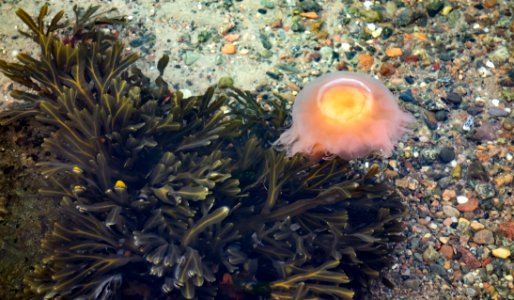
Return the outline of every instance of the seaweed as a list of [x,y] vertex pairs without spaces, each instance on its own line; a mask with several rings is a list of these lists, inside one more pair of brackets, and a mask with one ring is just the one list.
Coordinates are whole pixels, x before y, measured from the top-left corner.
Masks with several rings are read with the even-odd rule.
[[37,164],[46,181],[40,185],[39,196],[60,201],[61,218],[41,243],[46,256],[26,277],[25,289],[18,294],[21,299],[215,299],[350,299],[365,293],[372,279],[383,279],[382,271],[393,263],[390,254],[394,245],[402,240],[402,219],[405,209],[398,194],[385,183],[377,180],[378,166],[373,166],[367,174],[361,174],[341,159],[314,161],[299,155],[291,157],[272,147],[270,142],[278,137],[288,118],[284,99],[272,98],[268,106],[263,105],[250,93],[234,88],[211,87],[202,95],[185,98],[180,92],[170,90],[163,76],[169,58],[165,55],[158,63],[159,76],[153,81],[133,65],[138,55],[125,52],[123,44],[108,29],[123,23],[123,18],[106,16],[95,6],[85,10],[75,8],[75,23],[71,28],[61,20],[64,12],[58,12],[49,23],[44,22],[49,9],[46,4],[34,19],[21,9],[16,12],[30,30],[24,33],[40,46],[41,53],[37,59],[21,52],[16,63],[0,61],[0,71],[25,88],[14,89],[12,96],[27,103],[26,107],[0,112],[0,124],[6,124],[22,118],[34,118],[50,131],[41,148],[53,155]]

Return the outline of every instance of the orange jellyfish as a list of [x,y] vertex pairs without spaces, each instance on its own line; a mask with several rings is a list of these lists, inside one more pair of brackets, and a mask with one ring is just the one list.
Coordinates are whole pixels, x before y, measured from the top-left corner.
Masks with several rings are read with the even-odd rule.
[[290,156],[301,153],[310,157],[318,158],[322,156],[335,155],[347,160],[365,157],[373,153],[378,153],[386,157],[390,156],[395,145],[404,133],[409,132],[408,125],[414,122],[414,118],[408,113],[401,110],[397,103],[394,95],[379,81],[365,74],[346,72],[335,72],[319,77],[307,85],[296,97],[292,112],[292,126],[283,133],[275,143],[279,147],[284,148]]

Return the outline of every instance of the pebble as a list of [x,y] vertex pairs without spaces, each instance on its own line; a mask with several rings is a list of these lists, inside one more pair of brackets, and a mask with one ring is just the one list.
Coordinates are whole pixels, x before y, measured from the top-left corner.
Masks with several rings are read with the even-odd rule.
[[235,54],[237,50],[237,46],[231,43],[228,43],[224,45],[221,50],[222,53],[227,55],[231,55]]
[[470,223],[470,226],[473,231],[478,231],[484,229],[485,227],[484,225],[478,222],[474,221]]
[[233,86],[234,85],[234,81],[232,77],[221,77],[218,82],[218,86],[221,88],[228,88]]
[[411,89],[410,89],[403,91],[399,96],[400,100],[407,102],[413,103],[411,102],[416,102],[416,100],[413,94]]
[[187,51],[184,56],[184,64],[188,65],[192,65],[195,62],[200,58],[200,54],[196,52],[192,51]]
[[479,197],[482,199],[488,199],[494,197],[496,193],[495,188],[492,183],[478,183],[475,187],[475,191],[477,192]]
[[478,208],[479,204],[479,202],[477,198],[473,197],[472,198],[468,198],[470,199],[465,203],[457,205],[456,207],[459,211],[464,212],[471,212]]
[[299,5],[300,9],[304,11],[304,12],[309,11],[320,12],[322,7],[315,1],[313,0],[305,0],[300,2],[299,1]]
[[381,76],[388,77],[392,76],[395,72],[396,71],[394,66],[393,64],[388,62],[384,62],[381,66],[379,72]]
[[488,8],[492,8],[493,7],[497,4],[497,0],[485,0],[483,4],[484,6],[484,7]]
[[450,92],[443,100],[456,106],[460,105],[462,101],[462,96],[457,93],[453,92]]
[[488,110],[489,114],[494,117],[505,117],[509,115],[509,112],[503,109],[497,107],[493,107]]
[[443,257],[444,257],[448,260],[450,260],[452,259],[454,254],[453,249],[454,248],[450,245],[442,245],[439,251]]
[[504,173],[499,175],[494,178],[494,182],[496,186],[496,188],[501,188],[505,186],[512,184],[514,177],[514,175],[511,173]]
[[228,34],[224,36],[223,39],[228,42],[231,43],[236,41],[239,40],[240,36],[239,34]]
[[[481,267],[481,263],[475,256],[475,255],[465,248],[461,246],[459,246],[458,250],[461,255],[461,259],[467,266],[467,267],[475,269]],[[467,274],[473,274],[475,273],[471,272]],[[470,275],[468,276],[472,276],[474,275]]]
[[430,0],[427,6],[427,12],[430,17],[434,17],[442,10],[444,6],[444,2],[440,0]]
[[397,57],[402,55],[403,53],[401,49],[402,48],[387,48],[385,52],[387,56],[392,57]]
[[314,11],[310,12],[304,12],[299,14],[300,16],[310,19],[316,19],[320,16],[315,12]]
[[505,248],[502,247],[502,248],[493,249],[492,252],[493,256],[498,257],[496,258],[506,259],[510,257],[511,253],[509,249]]
[[458,203],[460,204],[464,204],[468,202],[469,201],[468,197],[467,197],[464,195],[460,195],[456,197]]
[[374,10],[363,10],[361,11],[360,12],[361,16],[365,22],[380,22],[383,18],[382,14],[380,11]]
[[373,56],[372,56],[368,54],[360,54],[359,56],[359,60],[358,64],[361,69],[365,71],[369,71],[371,68],[373,64],[374,60]]
[[473,241],[478,244],[486,244],[484,245],[494,244],[494,237],[493,232],[487,229],[483,229],[475,233],[473,237]]
[[440,256],[440,255],[430,244],[425,250],[422,255],[422,257],[424,261],[429,263],[434,261],[438,259]]
[[459,210],[451,206],[447,205],[446,205],[442,207],[444,214],[449,217],[458,217],[460,214]]
[[439,161],[440,161],[443,163],[448,163],[455,159],[455,153],[452,147],[444,147],[440,149],[437,158],[438,156]]
[[394,23],[399,26],[406,26],[410,24],[415,20],[415,16],[413,10],[408,7],[400,8],[397,18],[394,19]]

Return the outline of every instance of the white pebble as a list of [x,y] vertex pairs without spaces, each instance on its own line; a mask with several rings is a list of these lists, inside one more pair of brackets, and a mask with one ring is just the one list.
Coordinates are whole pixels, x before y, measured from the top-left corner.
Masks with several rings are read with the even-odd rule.
[[457,202],[460,204],[464,204],[468,202],[469,200],[466,196],[462,195],[460,195],[455,198],[457,198]]
[[130,15],[128,16],[127,17],[127,18],[129,21],[133,19],[135,17],[131,15]]
[[488,60],[485,65],[490,68],[493,69],[495,68],[495,66],[493,62]]
[[188,89],[182,89],[181,91],[183,95],[183,98],[188,98],[192,96],[192,92]]
[[462,128],[463,128],[464,131],[470,131],[472,127],[473,129],[474,124],[474,120],[473,116],[468,116],[468,117],[464,123]]
[[478,70],[479,74],[483,77],[486,77],[491,75],[491,72],[487,69],[484,67],[480,67]]
[[371,33],[374,38],[376,38],[380,36],[383,30],[380,26],[379,28],[378,28]]
[[344,51],[349,51],[351,49],[351,45],[348,43],[345,42],[341,44],[341,49]]
[[363,5],[366,9],[370,9],[373,4],[373,2],[371,1],[365,1],[363,4]]
[[15,57],[19,54],[19,51],[17,50],[13,50],[12,52],[12,56]]
[[494,106],[498,106],[500,104],[500,100],[498,99],[492,99],[491,102]]
[[509,152],[506,156],[506,158],[509,162],[510,161],[513,159],[513,155],[510,153]]
[[452,160],[450,163],[452,167],[456,167],[458,163],[457,162],[456,160]]

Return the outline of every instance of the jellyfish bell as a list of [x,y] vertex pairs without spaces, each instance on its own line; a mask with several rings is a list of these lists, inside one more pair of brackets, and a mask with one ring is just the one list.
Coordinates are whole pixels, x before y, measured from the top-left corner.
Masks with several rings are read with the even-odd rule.
[[299,153],[316,158],[327,155],[336,155],[347,160],[364,157],[373,153],[378,153],[386,157],[391,155],[394,146],[404,133],[409,132],[408,125],[414,122],[414,118],[399,107],[393,94],[379,81],[365,74],[346,72],[336,72],[319,77],[308,84],[296,97],[292,112],[292,126],[282,134],[274,144],[285,149],[290,156]]

